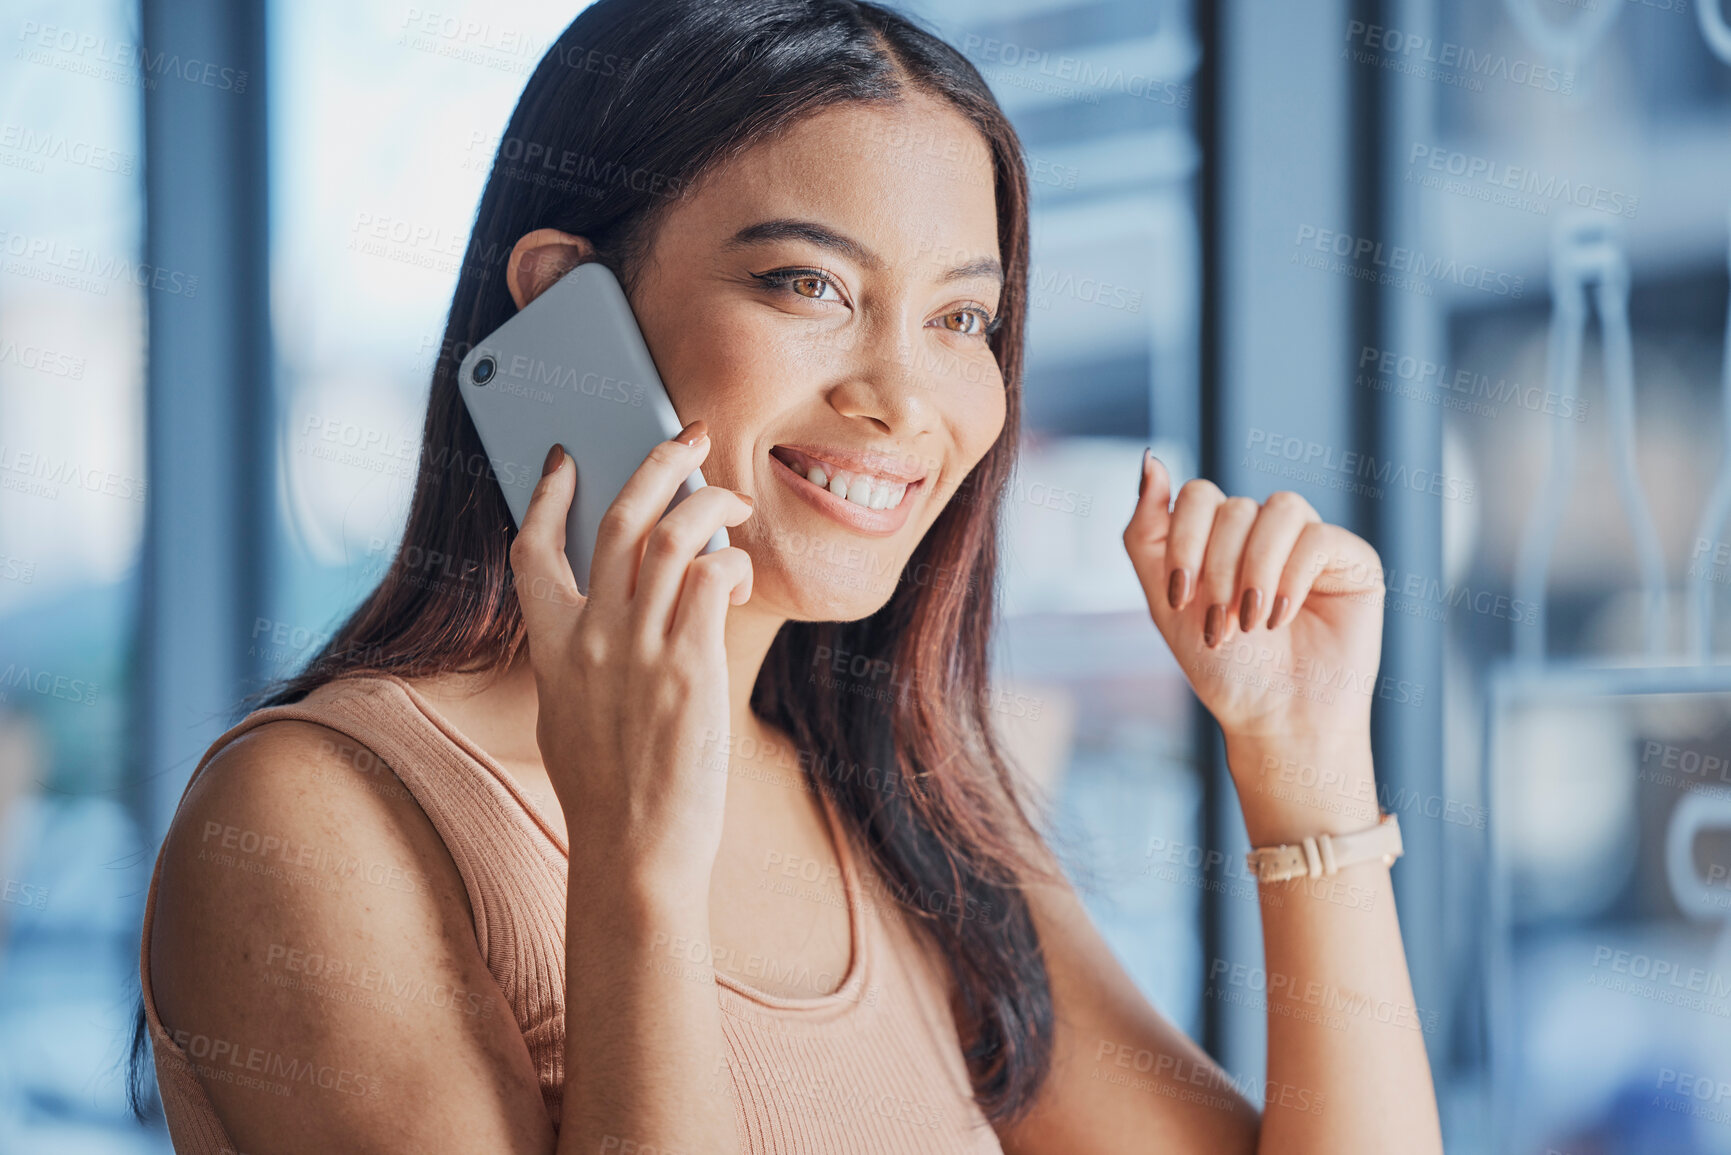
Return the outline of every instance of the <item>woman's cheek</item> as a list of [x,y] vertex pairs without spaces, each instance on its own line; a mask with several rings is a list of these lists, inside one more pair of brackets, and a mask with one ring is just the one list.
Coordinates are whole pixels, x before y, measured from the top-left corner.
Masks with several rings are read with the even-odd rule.
[[993,378],[997,388],[989,390],[982,386],[968,388],[963,398],[952,402],[950,427],[954,430],[956,443],[963,448],[970,467],[980,461],[996,442],[1003,428],[1007,412],[1007,402],[998,378]]

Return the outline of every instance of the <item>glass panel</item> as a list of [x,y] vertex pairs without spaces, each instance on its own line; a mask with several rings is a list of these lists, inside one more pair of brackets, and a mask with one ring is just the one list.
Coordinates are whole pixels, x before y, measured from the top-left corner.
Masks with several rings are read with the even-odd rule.
[[583,6],[547,0],[440,6],[356,6],[328,0],[270,5],[273,325],[278,371],[278,497],[284,534],[270,620],[260,629],[268,663],[280,671],[298,666],[322,645],[327,632],[375,584],[396,549],[411,492],[430,375],[483,183],[511,108],[545,48]]
[[[1717,918],[1681,909],[1667,868],[1671,828],[1717,785],[1703,768],[1727,753],[1723,696],[1652,693],[1640,669],[1575,672],[1573,667],[1690,666],[1697,636],[1685,606],[1697,566],[1726,573],[1696,527],[1722,455],[1727,206],[1731,201],[1731,64],[1708,51],[1693,3],[1438,3],[1421,100],[1435,100],[1431,122],[1391,147],[1383,182],[1413,205],[1422,229],[1411,247],[1491,276],[1435,286],[1436,356],[1410,348],[1373,351],[1362,386],[1442,410],[1447,471],[1471,479],[1477,499],[1445,510],[1445,574],[1408,603],[1447,624],[1447,794],[1490,809],[1490,841],[1467,827],[1448,830],[1447,926],[1460,1044],[1437,1074],[1454,1122],[1450,1148],[1506,1152],[1731,1151],[1731,1131],[1712,1096],[1731,1076],[1731,1062],[1714,1039],[1724,1036]],[[1555,528],[1541,608],[1521,579],[1537,520]],[[1543,513],[1546,471],[1572,441],[1574,458],[1553,517]],[[1704,874],[1727,856],[1708,831],[1682,851]],[[1659,573],[1669,611],[1649,621],[1643,572]],[[1684,670],[1672,682],[1725,689],[1725,673]],[[1358,47],[1387,58],[1399,43],[1386,27]],[[1617,411],[1623,352],[1632,371],[1631,413]],[[1653,549],[1626,497],[1637,492],[1651,517]],[[1566,320],[1571,300],[1584,308],[1578,339]],[[1626,277],[1627,315],[1615,307]]]
[[125,805],[126,722],[144,505],[143,353],[147,286],[169,287],[142,263],[141,106],[143,84],[172,82],[139,69],[136,7],[122,0],[9,4],[5,24],[7,64],[0,74],[0,465],[0,1039],[0,1151],[120,1152],[156,1149],[127,1119],[118,1060],[130,1031],[141,906],[132,867],[145,852]]
[[1731,1067],[1724,1020],[1731,1015],[1731,884],[1731,694],[1615,694],[1618,670],[1599,680],[1606,692],[1559,692],[1539,675],[1516,686],[1493,705],[1496,838],[1493,853],[1497,948],[1490,952],[1495,1078],[1508,1107],[1499,1114],[1503,1149],[1714,1152],[1731,1149],[1720,1090]]

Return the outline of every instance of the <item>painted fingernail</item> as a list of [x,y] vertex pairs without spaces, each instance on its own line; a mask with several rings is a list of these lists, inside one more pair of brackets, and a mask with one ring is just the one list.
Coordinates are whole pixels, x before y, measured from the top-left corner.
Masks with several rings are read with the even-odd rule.
[[542,473],[543,478],[549,475],[563,462],[563,450],[561,444],[555,443],[549,450],[544,462]]
[[735,496],[744,502],[750,507],[755,507],[755,499],[749,495],[735,491]]
[[1205,616],[1204,629],[1203,633],[1205,645],[1210,648],[1214,647],[1223,630],[1225,619],[1225,606],[1217,603],[1209,606]]
[[1285,595],[1278,595],[1275,600],[1268,624],[1268,628],[1272,629],[1277,627],[1284,619],[1290,604],[1290,598]]
[[1262,602],[1262,595],[1259,589],[1252,587],[1245,590],[1241,598],[1240,611],[1240,626],[1243,631],[1249,632],[1255,623],[1256,613]]
[[1169,578],[1168,597],[1169,604],[1174,610],[1182,607],[1188,599],[1190,588],[1190,576],[1186,569],[1180,568],[1173,571]]
[[697,419],[686,425],[672,440],[691,447],[708,434],[706,423],[703,419]]
[[1145,496],[1150,476],[1151,446],[1145,448],[1142,460],[1138,494],[1139,498]]

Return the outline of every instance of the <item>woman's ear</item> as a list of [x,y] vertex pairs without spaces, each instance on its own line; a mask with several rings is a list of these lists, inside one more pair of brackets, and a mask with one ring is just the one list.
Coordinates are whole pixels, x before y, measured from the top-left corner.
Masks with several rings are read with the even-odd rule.
[[578,264],[595,259],[595,248],[586,238],[549,228],[541,228],[521,237],[511,251],[506,272],[507,287],[519,310]]

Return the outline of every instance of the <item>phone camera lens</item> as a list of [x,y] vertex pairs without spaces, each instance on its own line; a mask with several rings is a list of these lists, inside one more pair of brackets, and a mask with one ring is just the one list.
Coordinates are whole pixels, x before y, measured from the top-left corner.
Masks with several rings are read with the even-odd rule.
[[496,364],[492,357],[483,357],[475,365],[472,371],[472,380],[477,385],[484,385],[491,380],[495,372]]

